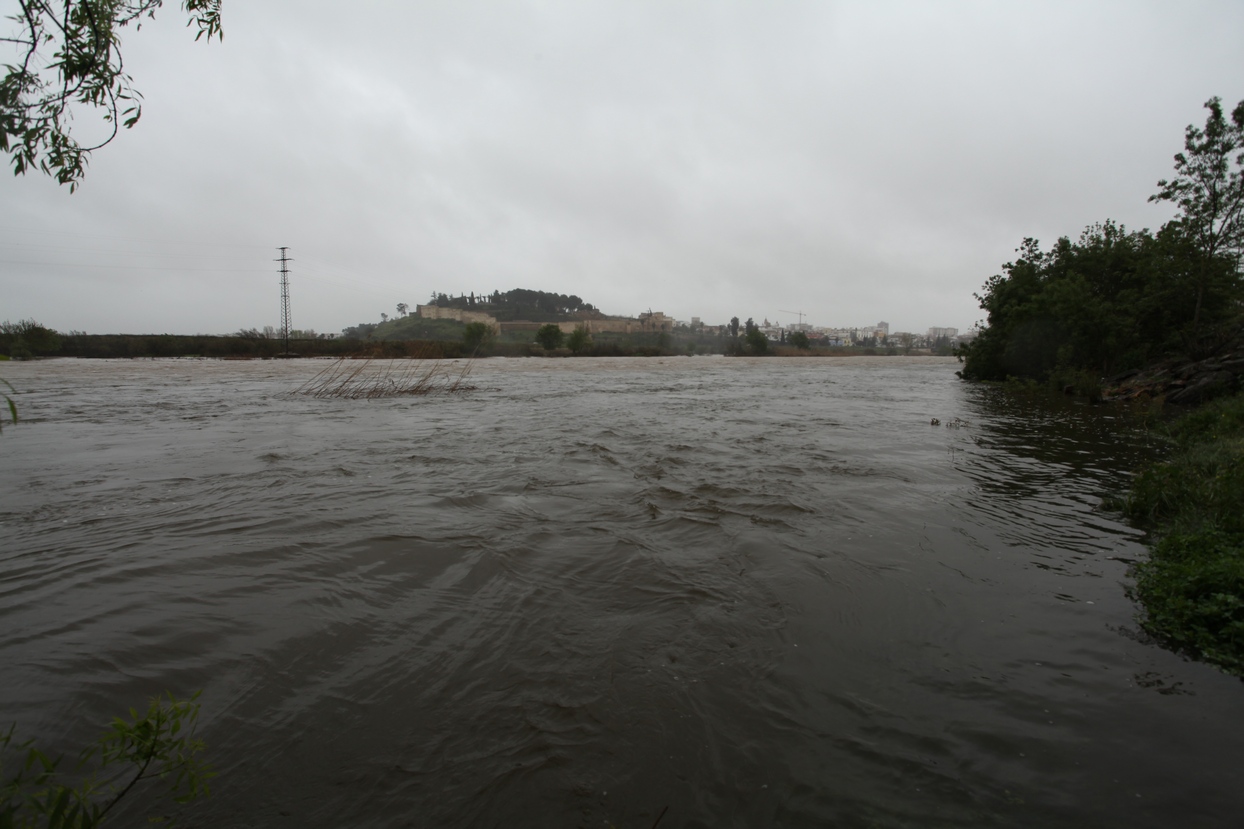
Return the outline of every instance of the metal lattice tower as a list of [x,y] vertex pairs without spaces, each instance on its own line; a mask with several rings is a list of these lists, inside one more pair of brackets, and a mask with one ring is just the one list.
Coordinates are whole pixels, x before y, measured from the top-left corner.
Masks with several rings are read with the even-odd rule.
[[288,270],[287,263],[294,260],[287,257],[288,246],[278,247],[282,255],[276,261],[280,263],[281,285],[281,306],[282,310],[281,327],[281,332],[284,343],[284,353],[289,354],[289,337],[291,326],[290,301],[289,294]]

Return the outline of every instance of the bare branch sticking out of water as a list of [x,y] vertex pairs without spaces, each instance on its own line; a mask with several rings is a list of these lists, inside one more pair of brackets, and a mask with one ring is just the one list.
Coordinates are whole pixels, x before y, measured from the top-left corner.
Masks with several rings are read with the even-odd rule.
[[292,394],[322,398],[369,399],[437,394],[451,394],[473,390],[475,386],[467,384],[466,380],[473,366],[470,359],[461,365],[429,360],[356,360],[340,359],[295,390]]

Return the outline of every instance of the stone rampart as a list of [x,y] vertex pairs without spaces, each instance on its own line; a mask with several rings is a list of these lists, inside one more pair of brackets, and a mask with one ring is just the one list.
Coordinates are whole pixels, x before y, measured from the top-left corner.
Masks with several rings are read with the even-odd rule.
[[499,333],[500,327],[498,320],[489,314],[449,307],[443,307],[435,305],[419,305],[416,312],[421,318],[430,319],[445,319],[454,320],[464,323],[483,323],[489,326],[494,333]]

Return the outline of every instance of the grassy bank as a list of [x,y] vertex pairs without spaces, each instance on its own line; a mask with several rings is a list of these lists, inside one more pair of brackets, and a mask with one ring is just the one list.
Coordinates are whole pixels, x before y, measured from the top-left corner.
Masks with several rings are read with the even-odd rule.
[[1137,475],[1126,503],[1127,515],[1154,533],[1149,559],[1135,566],[1134,596],[1143,607],[1142,625],[1149,633],[1173,649],[1214,664],[1235,675],[1244,677],[1244,393],[1209,403],[1168,426],[1175,450],[1168,460],[1145,469]]

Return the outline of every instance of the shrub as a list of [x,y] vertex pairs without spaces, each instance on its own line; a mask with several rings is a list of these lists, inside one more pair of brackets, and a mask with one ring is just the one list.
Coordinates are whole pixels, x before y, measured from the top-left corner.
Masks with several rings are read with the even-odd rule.
[[546,350],[553,350],[558,348],[562,345],[564,338],[564,334],[559,326],[553,323],[543,325],[539,328],[535,336],[536,341]]

